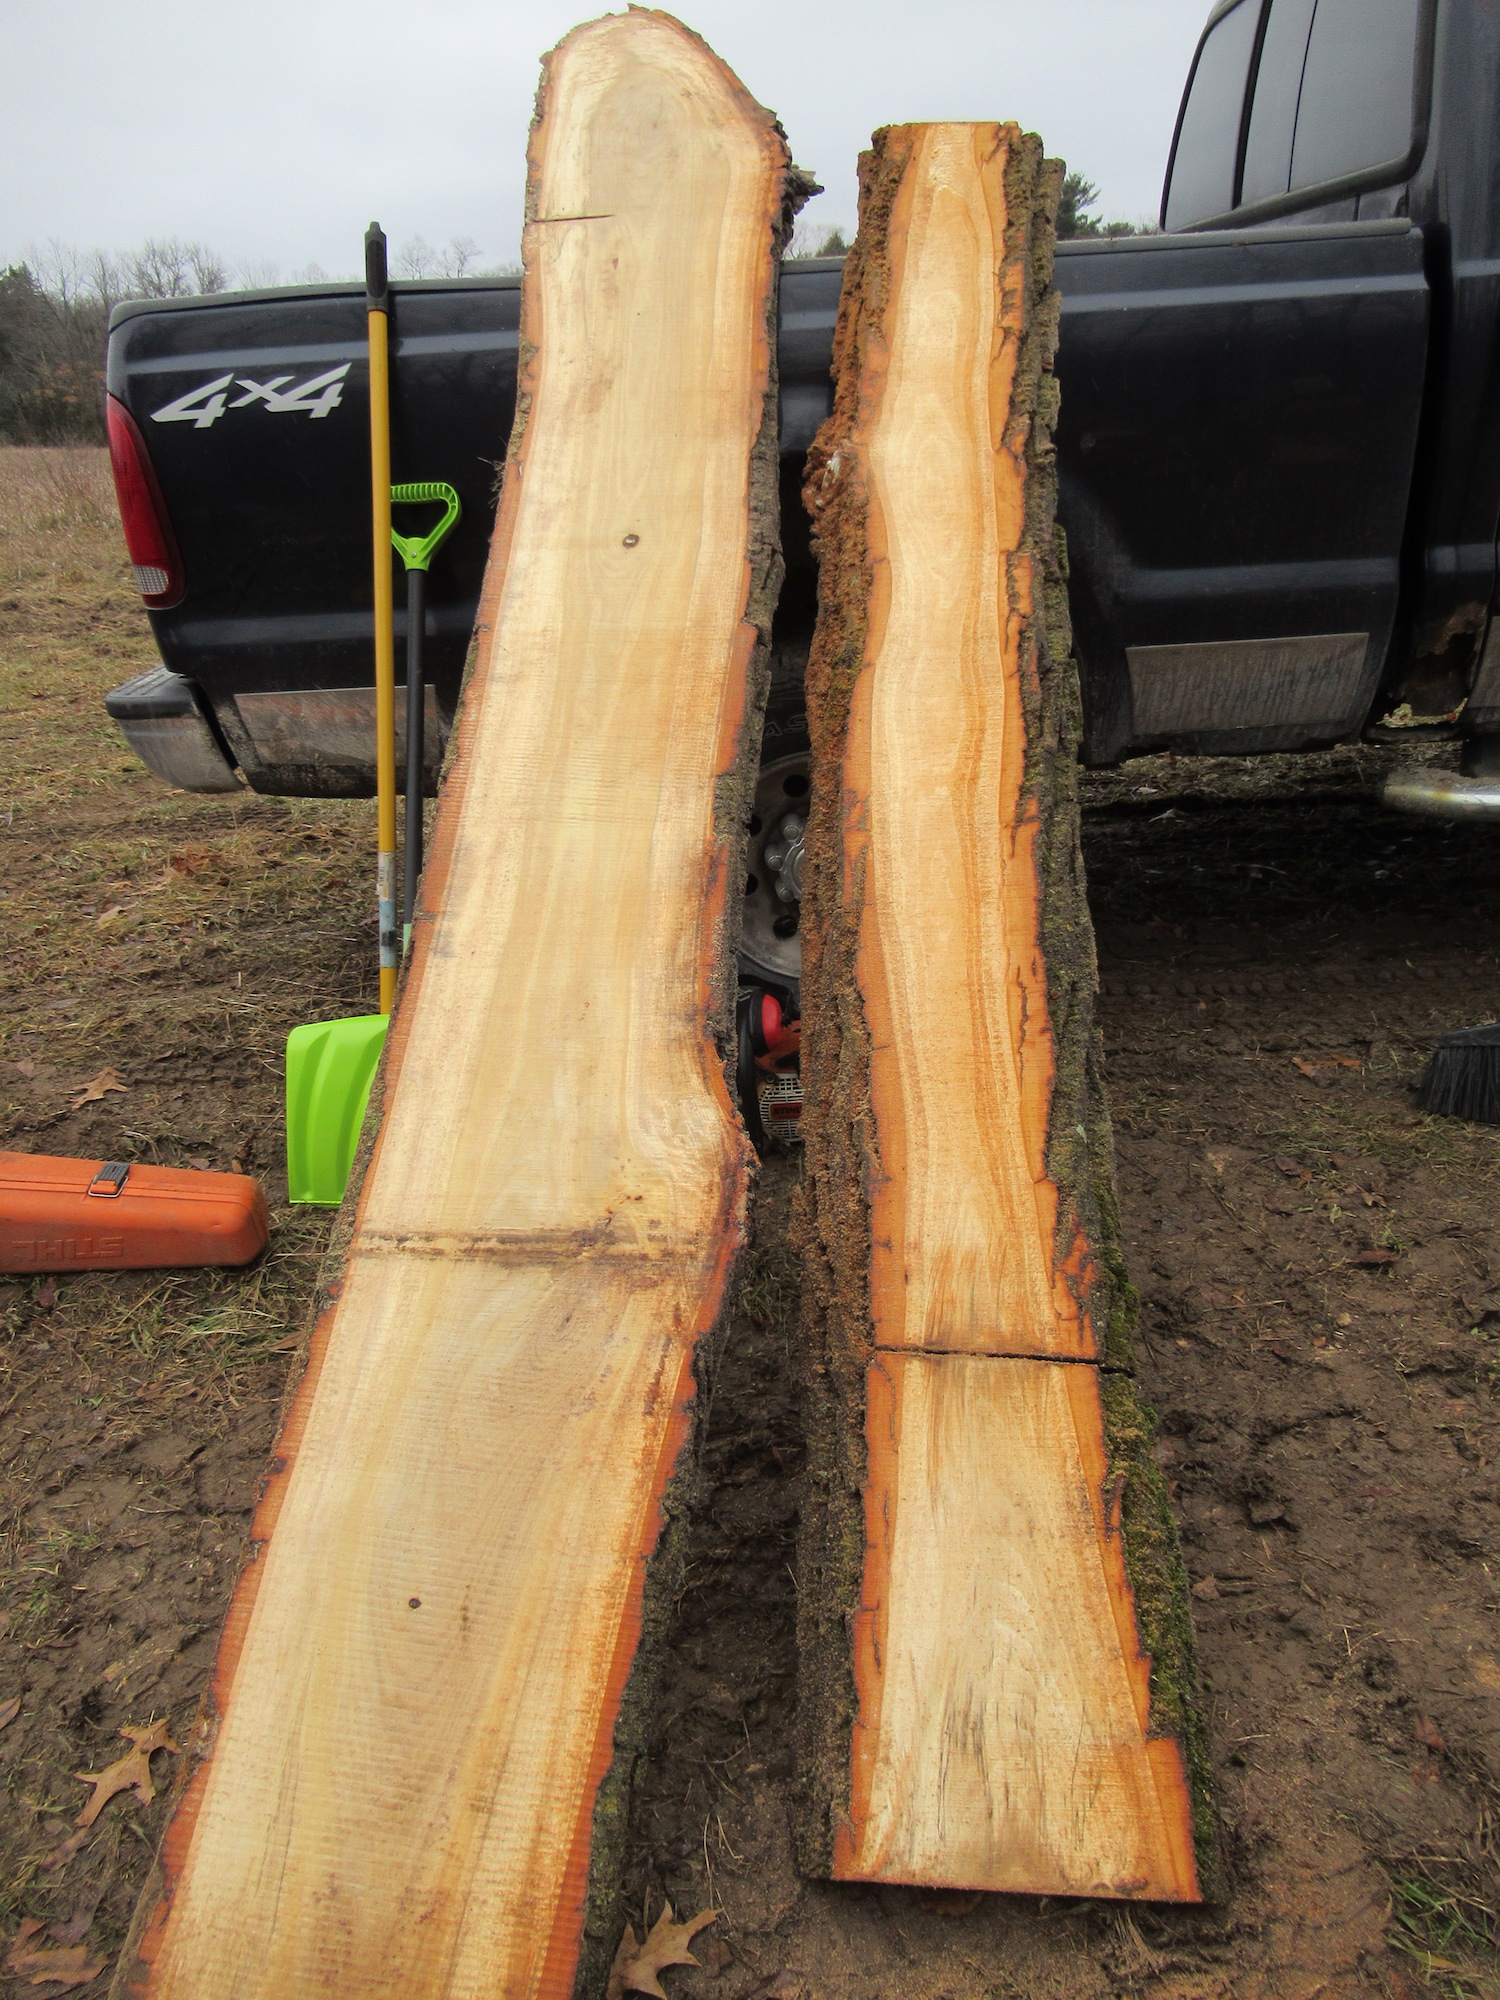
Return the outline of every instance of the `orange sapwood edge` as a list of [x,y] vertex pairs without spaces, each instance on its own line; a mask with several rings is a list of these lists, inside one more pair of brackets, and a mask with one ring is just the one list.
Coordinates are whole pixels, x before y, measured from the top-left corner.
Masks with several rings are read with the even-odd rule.
[[671,1602],[671,1531],[694,1414],[697,1350],[718,1316],[743,1227],[751,1152],[733,1111],[720,1049],[732,1043],[738,892],[776,583],[774,294],[791,172],[779,128],[702,42],[669,16],[638,8],[576,29],[547,60],[531,145],[518,407],[467,687],[377,1104],[379,1127],[252,1534],[255,1551],[232,1604],[187,1786],[114,1985],[116,2000],[272,2000],[313,1989],[427,2000],[491,1993],[545,2000],[602,1989],[618,1934],[619,1842],[643,1718],[643,1668]]

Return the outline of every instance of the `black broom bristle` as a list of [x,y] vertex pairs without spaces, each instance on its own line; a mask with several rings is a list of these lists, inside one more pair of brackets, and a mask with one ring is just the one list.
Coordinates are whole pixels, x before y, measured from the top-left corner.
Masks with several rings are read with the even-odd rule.
[[1441,1034],[1417,1092],[1418,1108],[1435,1115],[1454,1117],[1472,1122],[1500,1124],[1500,1023],[1492,1023]]

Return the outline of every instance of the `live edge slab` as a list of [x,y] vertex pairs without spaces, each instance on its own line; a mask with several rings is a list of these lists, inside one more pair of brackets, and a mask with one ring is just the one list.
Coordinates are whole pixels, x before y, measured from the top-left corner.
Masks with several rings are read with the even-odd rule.
[[804,1257],[810,1465],[800,1579],[802,1862],[835,1880],[1184,1901],[1212,1892],[1215,1849],[1185,1575],[1128,1366],[1133,1299],[1121,1265],[1096,1030],[1094,952],[1078,845],[1076,676],[1071,658],[1051,445],[1058,304],[1049,280],[1060,168],[1012,124],[889,127],[862,159],[859,235],[847,267],[835,350],[836,406],[812,450],[806,490],[820,557],[819,617],[807,685],[814,773],[803,933],[807,1172],[797,1230]]
[[653,1645],[674,1594],[676,1525],[691,1481],[695,1378],[742,1234],[750,1158],[722,1067],[732,1036],[741,854],[757,757],[769,618],[777,586],[775,292],[790,170],[780,130],[703,43],[667,15],[635,9],[575,30],[547,60],[530,149],[519,404],[463,709],[388,1058],[379,1134],[260,1510],[184,1789],[114,1989],[159,2000],[518,2000],[602,1992],[621,1925],[617,1882],[628,1779],[642,1751]]

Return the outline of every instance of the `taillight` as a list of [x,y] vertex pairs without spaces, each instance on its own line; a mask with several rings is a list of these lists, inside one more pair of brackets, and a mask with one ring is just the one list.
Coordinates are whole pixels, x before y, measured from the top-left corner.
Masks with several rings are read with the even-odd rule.
[[158,483],[139,428],[122,403],[112,395],[107,397],[107,429],[112,468],[127,547],[137,587],[150,608],[167,608],[179,602],[185,593],[185,573]]

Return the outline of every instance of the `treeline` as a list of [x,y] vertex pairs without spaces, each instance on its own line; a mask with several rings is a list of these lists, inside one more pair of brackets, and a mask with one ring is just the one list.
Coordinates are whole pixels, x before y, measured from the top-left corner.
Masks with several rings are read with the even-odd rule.
[[1080,172],[1071,171],[1065,174],[1061,189],[1057,221],[1057,235],[1060,240],[1083,238],[1114,238],[1156,233],[1156,224],[1147,222],[1132,224],[1123,220],[1106,221],[1087,212],[1098,205],[1100,189]]
[[[58,244],[0,272],[0,442],[11,444],[102,443],[105,346],[110,312],[123,299],[194,296],[281,283],[278,267],[264,263],[234,266],[202,243],[153,238],[131,254],[83,253]],[[457,237],[438,249],[418,235],[405,241],[391,258],[394,274],[409,279],[513,274],[515,264],[479,269],[479,249],[471,238]],[[1057,233],[1064,238],[1131,235],[1138,227],[1123,221],[1104,222],[1088,212],[1098,204],[1099,190],[1080,173],[1070,171],[1063,183]],[[842,229],[802,227],[788,250],[792,259],[843,254],[848,247]],[[330,274],[314,264],[288,274],[288,283],[326,283]]]
[[[126,299],[195,296],[283,283],[278,267],[264,263],[234,266],[204,244],[156,238],[129,254],[85,253],[58,244],[0,272],[0,444],[101,444],[105,437],[103,410],[105,350],[109,317],[115,305]],[[478,275],[478,246],[469,238],[456,238],[437,250],[418,235],[402,244],[392,257],[393,272],[402,278]],[[288,274],[285,282],[314,284],[328,281],[329,274],[314,264]]]

